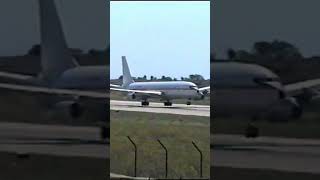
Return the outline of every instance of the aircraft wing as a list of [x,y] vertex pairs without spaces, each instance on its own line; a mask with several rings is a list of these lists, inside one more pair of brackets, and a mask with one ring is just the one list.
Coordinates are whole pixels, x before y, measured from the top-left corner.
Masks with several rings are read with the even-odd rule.
[[210,94],[210,86],[205,87],[199,88],[200,89],[198,90],[204,94]]
[[110,87],[113,88],[121,88],[121,86],[120,85],[110,84]]
[[26,81],[33,78],[35,77],[33,76],[20,74],[7,72],[0,72],[0,78],[12,79],[15,80]]
[[159,95],[159,96],[163,94],[163,92],[159,91],[142,90],[132,90],[126,89],[114,88],[110,88],[110,90],[125,92],[132,93],[137,93],[147,95]]
[[313,89],[315,90],[320,89],[320,79],[312,79],[314,80],[309,80],[296,83],[285,85],[284,88],[287,94],[291,96],[296,96],[298,95],[306,92],[306,90],[310,90]]
[[20,85],[4,83],[0,83],[0,89],[5,89],[15,91],[25,92],[36,93],[46,94],[57,95],[64,95],[75,96],[84,97],[101,99],[104,98],[109,98],[109,95],[106,91],[105,93],[92,91],[79,90],[67,89],[50,88],[33,86],[25,85]]

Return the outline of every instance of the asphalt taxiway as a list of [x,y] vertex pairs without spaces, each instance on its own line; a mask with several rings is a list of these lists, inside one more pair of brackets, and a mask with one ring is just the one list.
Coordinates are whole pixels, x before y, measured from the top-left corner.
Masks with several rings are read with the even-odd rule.
[[41,154],[63,156],[86,157],[101,158],[105,159],[109,158],[109,144],[106,140],[102,142],[100,135],[100,128],[96,127],[82,127],[59,125],[46,125],[22,123],[6,123],[2,122],[0,125],[0,151],[5,152],[14,152],[20,154]]
[[141,102],[133,101],[126,101],[110,100],[110,109],[112,110],[129,111],[142,112],[157,113],[176,114],[183,115],[204,116],[209,117],[210,115],[210,106],[202,105],[192,105],[178,104],[174,104],[171,106],[164,106],[163,103],[158,103],[150,102],[149,106],[141,106]]
[[305,139],[287,138],[269,137],[247,138],[240,135],[231,135],[213,134],[211,141],[211,166],[258,169],[265,169],[292,172],[299,172],[320,174],[320,140],[316,139]]

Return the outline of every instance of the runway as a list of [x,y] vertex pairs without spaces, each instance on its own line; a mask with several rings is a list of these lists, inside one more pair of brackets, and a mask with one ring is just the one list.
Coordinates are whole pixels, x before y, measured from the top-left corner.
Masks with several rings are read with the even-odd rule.
[[158,103],[150,102],[149,106],[145,106],[143,107],[141,106],[141,102],[133,101],[126,101],[110,100],[110,109],[113,110],[127,111],[144,112],[157,113],[176,114],[183,115],[204,116],[209,117],[210,115],[210,106],[200,105],[194,105],[176,104],[171,105],[173,106],[165,107],[162,103]]
[[239,135],[223,135],[213,134],[211,141],[211,165],[215,166],[228,167],[241,168],[264,169],[285,171],[292,172],[299,172],[320,174],[320,140],[314,139],[276,138],[278,137],[259,137],[255,139],[249,139]]
[[109,147],[108,142],[102,141],[100,137],[100,128],[96,127],[81,127],[57,125],[42,125],[38,124],[16,123],[0,123],[0,151],[5,152],[13,152],[21,154],[38,154],[53,155],[64,156],[87,157],[101,158],[105,159],[109,158]]

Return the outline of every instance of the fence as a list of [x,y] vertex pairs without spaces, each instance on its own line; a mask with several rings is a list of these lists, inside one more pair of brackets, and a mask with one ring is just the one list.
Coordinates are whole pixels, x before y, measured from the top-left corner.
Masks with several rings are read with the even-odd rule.
[[[140,177],[138,178],[137,169],[138,171],[138,162],[137,164],[138,158],[138,151],[139,147],[137,143],[129,136],[127,136],[128,141],[132,146],[134,154],[134,168],[133,166],[134,177],[130,177],[126,176],[124,177],[120,175],[121,176],[115,177],[114,175],[113,179],[155,179],[156,178]],[[164,162],[163,166],[165,170],[164,173],[164,179],[168,179],[168,159],[170,151],[164,142],[163,142],[159,139],[154,139],[155,143],[157,143],[159,144],[159,148],[161,148],[165,154],[164,158],[163,156]],[[199,159],[197,160],[199,175],[199,179],[206,179],[208,178],[203,178],[203,155],[202,151],[194,141],[191,141],[190,143],[199,155]],[[177,179],[187,179],[181,177]],[[159,178],[158,178],[156,179],[161,179]],[[196,179],[194,178],[193,178],[191,179]]]

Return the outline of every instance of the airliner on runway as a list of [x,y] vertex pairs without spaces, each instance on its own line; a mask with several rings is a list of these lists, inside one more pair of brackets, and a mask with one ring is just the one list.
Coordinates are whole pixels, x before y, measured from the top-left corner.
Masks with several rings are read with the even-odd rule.
[[[101,120],[106,121],[109,115],[106,109],[108,94],[108,67],[104,66],[79,66],[69,53],[67,45],[55,5],[53,0],[39,0],[40,17],[41,47],[41,73],[36,77],[6,72],[0,72],[0,77],[12,79],[25,83],[21,85],[6,83],[0,83],[0,89],[8,89],[13,91],[17,91],[58,95],[66,95],[72,98],[54,103],[54,106],[62,107],[67,110],[72,118],[76,118],[82,115],[82,111],[86,108],[86,104],[80,102],[82,97],[97,99],[104,105],[99,106],[101,110]],[[312,80],[283,86],[277,75],[267,69],[260,66],[240,63],[213,63],[211,69],[214,75],[211,82],[215,88],[212,100],[214,106],[213,113],[218,116],[220,112],[231,114],[237,114],[238,112],[247,116],[255,117],[264,114],[281,117],[283,119],[300,116],[302,112],[301,106],[294,97],[305,94],[311,90],[319,88],[320,80]],[[148,104],[147,99],[155,97],[166,101],[165,105],[171,105],[170,100],[177,98],[194,99],[202,99],[204,94],[210,92],[210,87],[198,88],[195,84],[188,82],[145,82],[143,83],[133,82],[125,58],[123,58],[125,75],[123,79],[123,86],[111,85],[112,90],[127,92],[131,98],[143,99],[143,106]],[[319,93],[312,93],[307,100],[314,101],[319,101]]]
[[163,101],[165,106],[171,106],[172,104],[171,100],[176,99],[187,99],[187,105],[191,104],[191,100],[200,100],[204,99],[206,94],[210,94],[210,86],[201,88],[198,88],[197,85],[191,82],[183,81],[173,81],[151,82],[134,82],[129,69],[126,58],[125,56],[122,56],[123,80],[122,86],[115,85],[111,84],[109,89],[116,91],[127,92],[129,97],[132,99],[142,100],[141,105],[145,106],[149,105],[148,99],[153,98],[157,98]]
[[[288,121],[301,116],[303,111],[302,102],[310,102],[315,103],[320,100],[320,93],[316,91],[320,86],[320,79],[310,80],[287,85],[283,85],[279,77],[271,71],[259,65],[231,62],[215,62],[211,64],[211,72],[214,72],[214,78],[211,82],[212,86],[214,86],[214,91],[211,100],[213,100],[214,107],[213,112],[215,116],[233,116],[238,117],[243,116],[247,118],[251,118],[253,121],[264,118],[274,121]],[[258,131],[248,128],[246,133]],[[250,122],[250,127],[256,129]],[[253,137],[257,135],[257,133],[253,133]]]

